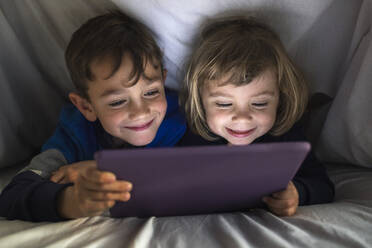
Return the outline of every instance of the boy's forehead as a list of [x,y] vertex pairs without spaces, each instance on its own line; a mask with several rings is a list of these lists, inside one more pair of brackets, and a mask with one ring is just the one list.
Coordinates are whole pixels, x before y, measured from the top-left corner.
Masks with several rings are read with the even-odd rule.
[[107,56],[99,58],[93,60],[90,66],[90,69],[93,75],[93,80],[106,80],[112,77],[118,76],[123,80],[129,82],[133,80],[137,77],[138,70],[141,69],[143,76],[147,78],[151,79],[155,77],[161,76],[161,64],[157,61],[153,61],[150,59],[144,59],[143,62],[142,68],[135,68],[132,57],[128,53],[123,55],[118,69],[113,57],[114,56]]

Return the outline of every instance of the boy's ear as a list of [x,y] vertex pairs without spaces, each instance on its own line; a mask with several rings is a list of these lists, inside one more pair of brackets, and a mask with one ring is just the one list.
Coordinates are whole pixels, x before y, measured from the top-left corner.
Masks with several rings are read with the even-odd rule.
[[96,114],[92,106],[87,99],[84,98],[77,94],[72,92],[73,93],[69,93],[69,98],[70,100],[75,106],[84,116],[88,121],[94,122],[97,118]]
[[167,69],[163,69],[163,73],[162,71],[163,75],[162,74],[163,77],[163,81],[165,82],[167,75]]

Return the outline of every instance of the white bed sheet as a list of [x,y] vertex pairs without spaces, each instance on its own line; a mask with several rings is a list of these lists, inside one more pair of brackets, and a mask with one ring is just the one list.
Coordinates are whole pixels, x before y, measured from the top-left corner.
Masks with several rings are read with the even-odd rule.
[[372,187],[372,169],[361,168],[348,165],[335,165],[328,166],[330,175],[336,186],[336,197],[334,203],[301,207],[293,217],[278,217],[264,210],[253,210],[245,212],[194,216],[151,218],[144,219],[134,218],[115,219],[106,217],[97,217],[85,218],[57,223],[36,223],[17,221],[0,220],[0,247],[74,247],[78,248],[85,247],[134,247],[138,248],[153,247],[176,247],[180,248],[199,247],[250,247],[254,248],[271,247],[294,247],[311,248],[315,247],[340,248],[370,248],[372,244],[372,195],[370,191]]

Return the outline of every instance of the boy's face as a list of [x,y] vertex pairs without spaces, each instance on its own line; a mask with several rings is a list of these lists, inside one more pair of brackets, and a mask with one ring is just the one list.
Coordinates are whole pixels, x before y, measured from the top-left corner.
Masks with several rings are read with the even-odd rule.
[[92,111],[92,118],[88,119],[92,121],[98,118],[106,132],[135,146],[141,146],[149,144],[155,137],[159,127],[165,116],[167,107],[167,103],[164,88],[165,72],[162,71],[160,64],[154,65],[149,61],[144,69],[144,75],[141,75],[136,84],[129,86],[133,79],[129,79],[133,66],[130,56],[125,55],[119,68],[114,75],[110,77],[112,70],[112,63],[110,59],[98,60],[91,65],[91,70],[95,77],[94,81],[89,82],[88,94],[90,98],[89,104]]
[[227,140],[230,145],[246,145],[251,143],[259,137],[267,133],[273,126],[275,122],[279,99],[279,91],[274,73],[270,70],[266,70],[262,74],[255,78],[248,84],[240,86],[236,86],[232,84],[227,84],[222,86],[218,86],[219,82],[223,82],[230,77],[225,77],[220,80],[213,80],[207,81],[202,92],[202,99],[208,125],[211,131]]

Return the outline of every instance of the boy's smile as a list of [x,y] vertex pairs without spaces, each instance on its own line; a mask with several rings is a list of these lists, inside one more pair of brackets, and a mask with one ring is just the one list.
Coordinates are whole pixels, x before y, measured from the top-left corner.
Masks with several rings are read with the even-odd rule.
[[275,123],[279,99],[279,91],[275,75],[272,71],[267,70],[247,84],[239,86],[231,84],[220,85],[219,82],[223,82],[230,77],[225,77],[220,80],[208,80],[202,92],[202,96],[203,106],[205,111],[207,123],[211,131],[217,135],[222,137],[227,140],[229,144],[236,145],[246,145],[252,143],[254,140],[270,131]]
[[130,126],[125,127],[129,129],[130,129],[134,131],[141,131],[145,130],[150,127],[153,122],[153,120],[149,121],[151,122],[145,123],[144,125]]
[[98,118],[106,132],[117,138],[136,146],[143,146],[149,144],[155,137],[159,127],[165,116],[167,105],[164,88],[165,73],[162,72],[160,64],[153,64],[148,59],[143,73],[133,86],[134,78],[132,74],[133,64],[130,56],[126,53],[119,68],[112,76],[112,62],[109,57],[97,60],[91,64],[91,70],[94,76],[93,81],[89,82],[89,86],[88,93],[90,100],[88,104],[92,111],[85,116],[88,120],[93,121]]

